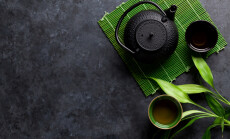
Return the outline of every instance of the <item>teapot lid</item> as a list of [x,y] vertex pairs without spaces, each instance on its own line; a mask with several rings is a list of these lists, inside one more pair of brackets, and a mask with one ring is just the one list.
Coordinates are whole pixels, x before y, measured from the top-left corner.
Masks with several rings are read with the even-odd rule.
[[167,32],[164,25],[160,22],[159,21],[150,19],[151,20],[146,20],[142,22],[137,26],[136,31],[136,40],[139,46],[145,50],[150,51],[155,51],[163,47],[167,40]]

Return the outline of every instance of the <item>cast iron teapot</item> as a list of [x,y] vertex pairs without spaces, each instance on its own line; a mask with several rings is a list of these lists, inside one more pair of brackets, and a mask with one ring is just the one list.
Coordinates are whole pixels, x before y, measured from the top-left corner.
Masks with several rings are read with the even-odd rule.
[[[124,13],[121,17],[116,27],[115,34],[116,39],[119,44],[125,49],[131,53],[132,53],[135,59],[144,63],[159,63],[166,59],[173,53],[177,46],[178,40],[178,31],[176,26],[174,22],[174,18],[177,7],[176,5],[172,5],[168,10],[164,11],[155,3],[150,1],[141,1],[132,6],[126,11]],[[121,43],[118,36],[119,28],[122,21],[127,14],[136,7],[140,5],[146,3],[151,4],[158,8],[160,11],[152,10],[148,10],[142,11],[133,16],[128,22],[125,28],[124,35],[124,41],[125,45]]]

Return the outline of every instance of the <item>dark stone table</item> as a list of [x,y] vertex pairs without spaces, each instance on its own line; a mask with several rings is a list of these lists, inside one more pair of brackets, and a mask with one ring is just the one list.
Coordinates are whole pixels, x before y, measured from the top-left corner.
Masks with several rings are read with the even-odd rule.
[[[147,114],[147,107],[151,100],[161,93],[157,93],[153,96],[146,98],[120,58],[112,46],[99,27],[97,21],[104,15],[104,11],[111,11],[123,1],[119,0],[51,0],[47,1],[41,0],[0,0],[0,139],[8,138],[17,139],[50,138],[105,139],[149,139],[157,129],[149,122]],[[216,86],[224,96],[230,99],[229,90],[230,92],[230,49],[227,47],[222,51],[209,57],[208,62],[213,72]],[[228,42],[230,42],[230,14],[229,10],[230,0],[200,0]],[[192,126],[179,134],[176,138],[196,139],[201,138],[205,130],[213,119],[201,119]],[[175,84],[194,83],[194,75],[191,71],[177,78]],[[212,137],[216,139],[221,138],[221,131],[219,127],[212,131]],[[200,104],[206,105],[202,94],[191,98]],[[230,138],[230,129],[226,128],[224,135],[226,139]],[[192,109],[191,105],[184,105],[184,109]]]

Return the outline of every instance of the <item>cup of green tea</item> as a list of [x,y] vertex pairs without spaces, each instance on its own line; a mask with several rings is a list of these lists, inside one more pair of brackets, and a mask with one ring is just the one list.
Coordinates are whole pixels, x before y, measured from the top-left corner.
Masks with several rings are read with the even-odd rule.
[[149,118],[152,124],[161,129],[169,129],[173,128],[181,121],[183,110],[181,105],[180,102],[173,97],[166,95],[160,95],[152,100],[150,104],[149,103],[148,114]]
[[213,26],[210,22],[202,20],[197,20],[199,21],[192,22],[188,27],[185,34],[185,38],[188,45],[193,51],[200,52],[206,52],[213,48],[216,44],[218,39],[218,34],[217,30],[214,25]]

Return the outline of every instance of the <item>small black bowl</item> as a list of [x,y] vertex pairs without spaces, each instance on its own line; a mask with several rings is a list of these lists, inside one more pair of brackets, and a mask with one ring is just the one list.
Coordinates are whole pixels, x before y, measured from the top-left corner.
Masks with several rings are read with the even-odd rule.
[[196,21],[190,24],[186,31],[185,36],[186,41],[189,47],[193,50],[197,52],[206,52],[213,48],[216,44],[218,39],[218,34],[217,30],[214,25],[213,25],[207,21],[201,20],[197,21]]

